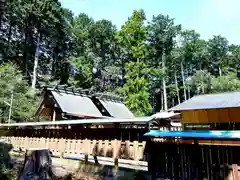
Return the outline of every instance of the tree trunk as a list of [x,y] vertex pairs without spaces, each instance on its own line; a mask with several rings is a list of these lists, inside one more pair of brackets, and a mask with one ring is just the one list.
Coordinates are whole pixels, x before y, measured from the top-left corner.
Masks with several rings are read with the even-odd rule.
[[218,68],[219,68],[219,76],[222,76],[222,72],[220,64]]
[[125,60],[121,59],[121,76],[122,80],[121,84],[122,82],[121,86],[123,87],[123,86],[125,82],[124,83],[125,73],[124,61]]
[[[186,98],[190,99],[191,98],[190,93],[190,89],[189,84],[187,87],[187,91],[188,95],[187,93],[188,97]],[[191,67],[188,69],[186,69],[187,79],[188,81],[189,79],[188,80],[189,77],[189,69],[191,69]]]
[[175,105],[175,101],[173,97],[172,99],[172,107],[176,106]]
[[33,38],[32,31],[33,31],[32,27],[29,25],[30,23],[29,17],[28,14],[25,20],[26,21],[25,26],[25,33],[24,48],[23,57],[24,59],[22,67],[23,71],[25,76],[28,77],[29,73],[28,75],[28,66],[30,51],[30,49],[29,49],[33,43],[32,38]]
[[187,90],[188,88],[188,99],[192,98],[191,97],[190,92],[190,87],[188,86]]
[[205,93],[204,83],[202,86],[202,94],[206,94]]
[[38,66],[39,54],[39,48],[40,44],[39,46],[40,40],[40,33],[37,32],[37,43],[35,53],[34,66],[33,71],[32,84],[32,88],[35,89],[37,80],[37,70]]
[[25,32],[24,47],[23,55],[24,61],[23,59],[22,69],[24,73],[25,77],[26,76],[28,75],[27,71],[28,67],[28,50],[27,45],[28,47],[27,42],[28,44],[28,40],[29,36],[28,38],[29,35],[27,27],[27,26],[26,24]]
[[175,84],[177,93],[178,103],[179,105],[180,103],[180,98],[178,85],[177,76],[177,72],[175,72],[174,76],[175,74]]
[[6,9],[6,0],[0,0],[0,27],[2,27],[2,21],[4,17]]
[[51,76],[55,78],[57,76],[57,72],[60,68],[59,63],[61,60],[59,57],[60,49],[59,50],[60,44],[59,39],[56,43],[56,46],[54,47],[53,54],[53,59],[51,65]]
[[187,98],[186,87],[185,82],[184,71],[183,62],[181,62],[181,72],[183,84],[184,95],[184,99],[186,102]]
[[163,51],[162,58],[162,66],[164,74],[162,78],[163,93],[163,102],[164,100],[163,105],[164,103],[163,110],[167,111],[166,110],[168,109],[167,100],[167,93],[166,88],[165,73],[165,65],[166,61],[165,63],[166,59],[165,54]]
[[164,108],[164,103],[163,96],[163,92],[161,92],[161,112]]
[[52,163],[50,154],[49,150],[45,149],[36,149],[34,150],[27,150],[25,156],[24,165],[21,173],[19,179],[31,179],[35,177],[37,177],[41,179],[51,179],[55,177],[55,176],[52,171],[51,167]]
[[8,48],[10,48],[10,43],[12,35],[12,23],[10,21],[10,25],[8,35]]

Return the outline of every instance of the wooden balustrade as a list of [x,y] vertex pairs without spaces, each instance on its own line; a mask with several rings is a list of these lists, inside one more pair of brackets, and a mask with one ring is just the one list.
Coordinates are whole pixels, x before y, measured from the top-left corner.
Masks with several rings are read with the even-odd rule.
[[[26,150],[32,148],[49,148],[52,154],[61,157],[76,159],[75,158],[91,162],[100,163],[106,162],[116,166],[125,166],[128,168],[137,168],[146,170],[148,169],[152,174],[156,174],[156,170],[160,170],[168,176],[170,171],[175,176],[180,176],[179,173],[184,177],[197,176],[192,170],[196,170],[199,172],[206,172],[206,175],[210,177],[217,172],[215,168],[216,163],[221,165],[221,167],[228,164],[229,172],[225,172],[223,168],[219,170],[229,180],[233,179],[235,180],[239,179],[238,171],[240,170],[237,164],[240,162],[240,158],[238,158],[239,146],[234,147],[230,146],[216,146],[202,145],[180,144],[173,144],[158,142],[132,141],[126,140],[126,141],[115,139],[106,140],[86,139],[47,138],[41,137],[12,137],[14,136],[6,137],[2,136],[0,139],[4,142],[11,143],[14,149],[19,150],[19,149]],[[153,157],[149,159],[150,155]]]
[[24,150],[31,148],[48,148],[54,155],[63,153],[67,155],[75,154],[76,155],[86,154],[92,156],[106,157],[110,157],[116,159],[126,159],[138,161],[144,161],[144,152],[146,141],[141,142],[135,141],[132,142],[128,141],[123,141],[115,139],[116,140],[101,140],[79,139],[66,139],[60,138],[62,139],[53,138],[19,137],[1,137],[1,140],[5,141],[12,144],[14,149],[17,150],[21,149]]

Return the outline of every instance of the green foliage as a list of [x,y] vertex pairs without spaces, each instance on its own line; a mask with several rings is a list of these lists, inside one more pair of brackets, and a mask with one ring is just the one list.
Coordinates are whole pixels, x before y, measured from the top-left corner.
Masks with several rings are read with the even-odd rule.
[[142,116],[150,113],[152,109],[149,99],[150,95],[149,90],[149,77],[148,77],[150,70],[146,64],[145,59],[148,55],[147,50],[147,46],[146,42],[147,38],[147,32],[148,28],[144,24],[146,18],[143,10],[136,11],[135,10],[132,15],[125,24],[122,28],[117,34],[117,39],[119,43],[128,53],[133,61],[131,61],[125,64],[125,68],[126,74],[125,73],[126,81],[121,91],[125,98],[125,101],[129,108],[134,112],[136,116]]
[[169,86],[168,84],[168,88],[167,86],[169,93],[168,94],[169,98],[176,98],[177,97],[177,93],[178,93],[175,85],[174,84],[170,84]]
[[208,47],[210,55],[211,58],[216,61],[222,60],[222,58],[223,58],[227,55],[228,49],[228,43],[227,39],[219,35],[217,36],[213,36],[213,38],[208,41]]
[[210,57],[210,59],[212,63],[213,69],[216,67],[218,68],[218,72],[221,77],[222,74],[221,69],[222,67],[225,63],[226,58],[228,51],[228,43],[227,39],[219,35],[217,36],[213,36],[213,38],[208,41],[208,50]]
[[74,45],[75,43],[74,49],[76,56],[81,56],[85,54],[88,50],[90,45],[90,29],[93,25],[94,24],[94,20],[86,15],[82,13],[77,16],[77,17],[73,19],[71,26],[72,26],[72,30],[74,41]]
[[148,52],[147,50],[147,46],[146,42],[147,38],[147,33],[148,27],[144,25],[144,23],[146,19],[145,14],[143,10],[139,10],[139,11],[134,10],[133,15],[126,22],[122,27],[120,31],[118,31],[117,35],[117,39],[118,41],[127,52],[132,55],[132,57],[136,60],[140,58],[141,59],[147,58],[146,57]]
[[142,116],[150,113],[152,109],[149,99],[150,94],[149,93],[149,81],[146,75],[148,75],[149,69],[144,63],[140,62],[130,62],[126,64],[126,76],[127,82],[126,82],[121,90],[122,95],[125,97],[125,101],[128,107],[134,112],[136,116]]
[[202,43],[199,39],[200,35],[193,30],[185,30],[181,32],[182,42],[182,49],[183,58],[185,59],[185,63],[193,63],[193,62],[197,57],[197,53],[199,53],[201,47],[201,43]]
[[74,57],[70,58],[70,64],[74,66],[79,72],[79,74],[72,77],[69,82],[70,84],[75,86],[78,87],[86,88],[90,88],[92,84],[92,71],[93,67],[92,65],[92,61],[89,57],[89,59],[86,57],[81,56],[77,57]]
[[206,71],[200,70],[201,71],[197,71],[192,77],[191,76],[187,82],[187,84],[192,90],[194,92],[197,94],[201,94],[208,93],[210,91],[211,85],[211,81],[212,77],[210,73]]
[[239,91],[240,89],[240,79],[239,81],[234,73],[230,73],[229,75],[216,77],[212,76],[209,72],[205,71],[197,71],[190,79],[188,82],[188,84],[191,88],[194,93],[195,91],[195,94],[216,93],[224,92]]
[[39,73],[47,74],[59,78],[60,73],[63,69],[66,58],[69,54],[69,51],[71,47],[71,35],[69,22],[72,18],[71,12],[61,7],[61,5],[58,1],[52,0],[37,0],[33,1],[25,0],[17,0],[13,1],[7,1],[6,8],[6,12],[3,16],[0,27],[1,37],[0,41],[1,47],[0,53],[3,55],[4,62],[10,61],[18,64],[23,73],[30,78],[30,75],[33,70],[34,57],[35,55],[37,40],[37,38],[40,34],[40,48],[41,52],[39,55]]
[[1,118],[2,117],[6,117],[2,120],[6,120],[8,116],[9,110],[9,106],[6,104],[9,103],[10,105],[11,97],[12,92],[13,94],[12,113],[12,117],[10,118],[15,119],[20,118],[26,120],[27,120],[33,116],[33,114],[36,110],[36,94],[30,88],[27,83],[23,78],[23,77],[21,73],[15,64],[4,64],[0,66],[0,103]]
[[171,51],[174,46],[174,39],[177,35],[181,28],[181,26],[179,25],[174,25],[174,19],[171,19],[168,15],[166,16],[159,14],[161,15],[155,16],[154,16],[151,23],[150,24],[150,32],[149,36],[151,44],[153,47],[157,58],[162,55],[163,51],[167,54],[170,54]]
[[[56,0],[16,0],[12,1],[6,1],[6,5],[0,13],[0,63],[1,67],[0,92],[0,112],[3,117],[8,117],[8,107],[3,101],[10,101],[11,93],[14,86],[13,117],[21,116],[27,119],[31,117],[35,109],[36,97],[33,91],[28,87],[31,81],[38,37],[40,34],[39,47],[40,45],[39,62],[37,69],[37,80],[47,83],[57,83],[74,85],[83,88],[93,88],[99,91],[110,91],[117,92],[123,95],[128,106],[137,115],[146,115],[152,113],[152,109],[159,111],[161,107],[153,107],[154,103],[163,101],[160,97],[164,96],[164,102],[169,101],[173,106],[177,98],[183,101],[186,94],[195,95],[200,94],[239,90],[240,54],[240,46],[228,43],[227,39],[219,35],[214,36],[208,40],[203,40],[195,30],[181,30],[181,25],[176,25],[173,18],[160,14],[156,16],[147,24],[144,10],[134,10],[132,14],[118,31],[111,21],[105,19],[96,21],[84,13],[74,16],[71,11],[62,7],[60,2]],[[73,75],[69,71],[73,65],[80,73]],[[97,68],[97,73],[93,74],[92,69]],[[10,62],[15,64],[7,64]]]
[[229,76],[219,76],[221,77],[213,78],[212,77],[211,83],[212,87],[211,88],[212,93],[224,92],[239,91],[240,91],[240,81],[237,79],[233,77]]

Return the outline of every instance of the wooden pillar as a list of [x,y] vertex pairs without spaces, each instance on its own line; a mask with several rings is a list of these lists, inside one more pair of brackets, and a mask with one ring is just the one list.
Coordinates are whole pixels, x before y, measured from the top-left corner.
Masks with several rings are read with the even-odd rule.
[[120,146],[119,148],[119,143],[116,138],[113,142],[112,140],[113,153],[114,165],[115,168],[118,168],[118,157],[119,159],[118,155],[119,156],[118,154]]
[[84,164],[87,165],[88,163],[88,156],[87,152],[84,156]]
[[59,155],[60,159],[61,165],[63,162],[64,156],[64,152],[60,152],[60,157]]
[[233,180],[239,180],[238,173],[238,165],[237,164],[233,164],[232,166],[233,176]]

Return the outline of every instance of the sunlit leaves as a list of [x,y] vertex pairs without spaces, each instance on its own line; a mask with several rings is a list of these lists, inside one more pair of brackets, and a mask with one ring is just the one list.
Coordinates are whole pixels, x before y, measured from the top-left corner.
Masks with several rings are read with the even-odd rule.
[[0,112],[2,117],[4,117],[8,116],[9,111],[9,107],[6,103],[10,103],[11,97],[12,92],[13,94],[13,101],[12,112],[13,112],[12,116],[13,119],[17,118],[21,118],[26,120],[27,121],[32,117],[34,112],[36,109],[36,94],[32,92],[26,81],[24,80],[22,75],[21,73],[15,64],[4,64],[0,66],[0,77],[1,75],[0,82],[0,107],[1,111]]

